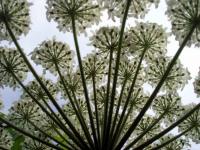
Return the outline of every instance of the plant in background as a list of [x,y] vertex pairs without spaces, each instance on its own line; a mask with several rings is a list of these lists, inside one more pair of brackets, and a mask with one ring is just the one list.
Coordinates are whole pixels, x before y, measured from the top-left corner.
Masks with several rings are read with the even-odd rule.
[[[155,23],[145,22],[137,22],[135,26],[126,27],[126,20],[132,17],[144,17],[153,3],[158,7],[159,0],[51,0],[47,0],[47,18],[58,23],[58,27],[61,32],[73,32],[75,51],[71,50],[67,43],[60,42],[55,38],[43,42],[31,52],[31,58],[35,64],[42,66],[45,75],[40,76],[30,62],[25,52],[19,44],[18,40],[22,34],[27,34],[30,28],[29,2],[25,0],[0,0],[0,41],[7,40],[14,44],[16,48],[0,47],[0,87],[8,86],[12,88],[19,88],[23,90],[20,100],[15,102],[7,114],[0,113],[0,149],[7,150],[14,149],[35,150],[48,150],[52,149],[61,150],[112,150],[129,149],[138,150],[145,149],[149,150],[168,149],[180,150],[190,146],[189,140],[199,144],[200,130],[200,104],[183,105],[177,91],[185,86],[191,78],[188,70],[183,66],[178,58],[185,46],[194,45],[198,47],[200,43],[199,31],[200,27],[200,0],[166,0],[168,5],[167,14],[172,24],[172,30],[180,46],[173,58],[166,55],[166,48],[169,35],[162,26]],[[101,27],[90,38],[90,44],[95,50],[82,59],[79,46],[78,35],[88,31],[85,29],[99,23],[102,13],[105,9],[112,20],[121,19],[121,26]],[[196,78],[194,84],[195,93],[200,96],[200,73]],[[58,79],[54,82],[46,78],[46,71],[50,72]],[[145,91],[145,84],[151,85],[154,89],[151,94]],[[34,81],[25,82],[28,72],[33,75]],[[169,132],[177,127],[179,132]],[[0,100],[0,110],[4,101]],[[59,101],[64,99],[64,104]]]

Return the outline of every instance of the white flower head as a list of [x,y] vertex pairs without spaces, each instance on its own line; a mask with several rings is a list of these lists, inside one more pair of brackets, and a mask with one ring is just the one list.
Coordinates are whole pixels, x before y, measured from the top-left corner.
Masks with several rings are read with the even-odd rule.
[[87,27],[89,27],[95,23],[99,23],[100,19],[100,10],[98,4],[94,3],[96,2],[92,0],[64,0],[66,1],[60,0],[47,0],[47,19],[50,20],[52,19],[58,23],[58,27],[60,31],[72,31],[72,17],[73,19],[74,17],[76,25],[78,34],[79,33],[84,32]]
[[169,17],[172,23],[172,31],[176,38],[180,43],[181,44],[183,40],[193,27],[195,26],[195,29],[191,37],[187,43],[188,46],[192,46],[190,45],[193,44],[198,47],[200,46],[200,0],[167,0],[168,8],[166,13]]
[[26,78],[28,70],[28,69],[21,55],[17,50],[9,48],[6,48],[0,47],[0,86],[5,86],[14,87],[14,89],[18,85],[16,80],[13,76],[13,73],[22,81]]
[[[98,0],[102,8],[107,9],[109,17],[110,18],[114,21],[115,21],[115,17],[123,19],[121,18],[123,13],[124,14],[125,9],[127,1],[128,0]],[[143,18],[148,11],[149,11],[149,6],[150,8],[151,4],[155,3],[156,8],[157,7],[160,0],[132,0],[131,3],[128,16],[132,16],[136,18]]]
[[[171,70],[164,83],[161,89],[163,91],[173,91],[179,89],[181,89],[182,90],[186,84],[187,84],[189,79],[191,79],[190,74],[187,68],[184,68],[180,61],[178,60]],[[151,63],[147,66],[146,71],[147,75],[147,79],[148,83],[152,85],[152,86],[156,86],[165,72],[169,63],[170,63],[171,59],[170,57],[165,56],[161,56],[157,58],[152,58]]]
[[65,70],[69,69],[72,65],[73,53],[70,49],[70,48],[67,44],[57,41],[54,39],[52,40],[44,41],[36,48],[34,50],[31,54],[32,55],[31,57],[33,61],[37,64],[40,64],[45,70],[49,70],[52,73],[56,75],[58,72],[56,66],[57,65],[61,70]]
[[6,20],[9,25],[9,26],[14,34],[17,38],[21,35],[24,34],[26,35],[30,29],[30,23],[29,6],[32,4],[25,0],[1,0],[0,3],[0,40],[9,40],[10,42],[11,38],[10,39],[9,34],[6,28],[5,21]]
[[131,42],[130,48],[131,46],[130,51],[132,54],[141,55],[141,54],[145,49],[145,58],[148,59],[151,57],[157,57],[166,53],[167,40],[168,36],[168,35],[165,30],[162,26],[155,23],[151,23],[147,22],[147,23],[140,22],[136,24],[136,26],[129,29],[129,36],[128,40]]

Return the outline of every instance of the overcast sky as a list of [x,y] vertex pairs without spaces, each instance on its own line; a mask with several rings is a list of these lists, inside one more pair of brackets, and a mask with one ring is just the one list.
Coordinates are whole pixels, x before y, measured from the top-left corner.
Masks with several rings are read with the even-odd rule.
[[[28,54],[39,44],[44,40],[50,39],[54,36],[59,40],[65,42],[70,45],[71,48],[74,49],[73,39],[71,33],[60,33],[56,27],[56,23],[52,22],[51,23],[47,22],[46,17],[45,0],[28,0],[34,3],[31,7],[31,18],[32,22],[31,26],[31,30],[26,37],[22,36],[20,39],[20,43],[24,50]],[[193,91],[193,85],[194,77],[196,77],[198,73],[200,65],[200,52],[199,48],[190,47],[192,48],[185,48],[180,57],[182,64],[187,67],[190,72],[193,79],[190,80],[189,84],[185,87],[183,91],[179,91],[182,98],[183,103],[199,102],[199,101]],[[145,19],[146,21],[155,22],[162,25],[167,28],[167,31],[170,31],[170,24],[165,14],[164,10],[166,10],[166,6],[164,0],[161,0],[158,10],[153,7],[151,8],[151,12],[146,15]],[[20,90],[13,91],[12,89],[6,88],[4,90],[0,89],[0,94],[3,99],[5,103],[4,102],[5,107],[3,111],[6,111],[10,106],[13,101],[18,100],[19,96]],[[87,45],[89,41],[88,42],[88,38],[84,35],[79,36],[80,45],[82,56],[84,56],[93,49]],[[168,55],[172,56],[178,48],[178,42],[176,42],[173,36],[169,39],[168,50]],[[100,24],[100,26],[106,25],[106,26],[119,24],[119,22],[106,21],[107,17],[105,14],[102,18],[103,21]],[[191,150],[200,150],[200,145],[193,144]],[[134,24],[134,19],[129,19],[127,25],[132,27]],[[87,31],[94,31],[98,28],[94,26]]]

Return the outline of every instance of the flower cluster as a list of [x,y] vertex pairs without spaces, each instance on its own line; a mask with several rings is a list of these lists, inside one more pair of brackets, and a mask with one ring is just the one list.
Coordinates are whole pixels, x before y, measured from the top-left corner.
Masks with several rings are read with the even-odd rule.
[[168,36],[165,30],[162,26],[158,25],[155,23],[144,23],[140,22],[134,27],[130,28],[129,33],[129,40],[131,44],[130,47],[131,53],[136,53],[137,55],[141,55],[142,52],[145,51],[145,58],[156,57],[166,53],[167,39]]
[[32,101],[28,99],[24,99],[19,101],[14,102],[14,105],[10,108],[8,116],[9,120],[14,124],[21,128],[30,130],[35,128],[34,127],[32,124],[33,122],[36,126],[36,124],[40,124],[41,120],[40,117],[42,114],[41,110],[40,110],[39,106],[35,105],[36,104]]
[[12,137],[10,135],[4,128],[0,127],[0,147],[7,149],[10,149],[13,143],[12,141]]
[[[181,138],[177,139],[174,141],[168,144],[162,148],[160,149],[163,150],[182,150],[189,147],[187,146],[190,146],[189,143],[189,141],[185,139]],[[155,148],[157,145],[160,145],[166,142],[174,137],[172,134],[168,134],[170,135],[167,135],[159,139],[159,140],[155,145],[154,143]]]
[[15,35],[17,37],[18,37],[22,34],[27,34],[30,28],[29,25],[30,25],[29,6],[32,4],[26,1],[28,0],[14,0],[16,1],[10,0],[1,0],[0,7],[0,41],[3,40],[10,40],[9,34],[7,30],[6,23],[5,23],[6,21],[12,31]]
[[[156,119],[155,117],[148,115],[144,117],[141,121],[137,127],[135,131],[136,135],[139,135],[149,128],[155,121]],[[147,133],[143,138],[143,140],[146,140],[150,138],[155,135],[155,134],[159,132],[160,128],[160,124],[156,124],[152,129],[151,127],[151,131],[150,129],[148,133],[147,131]]]
[[86,79],[94,80],[91,78],[93,78],[97,81],[102,79],[105,74],[106,63],[105,59],[100,57],[95,53],[94,54],[90,54],[86,56],[83,60],[83,68],[85,73]]
[[[30,81],[26,86],[27,90],[31,93],[32,96],[38,100],[49,100],[49,98],[39,84],[35,79],[34,81]],[[41,79],[44,84],[47,88],[49,92],[50,92],[53,97],[56,97],[57,91],[56,87],[51,80],[48,80],[43,77],[41,77]],[[23,91],[25,92],[23,93],[22,98],[30,98],[30,97],[27,92]]]
[[191,1],[185,0],[167,0],[168,6],[167,14],[169,17],[172,23],[172,33],[176,35],[176,40],[178,40],[181,44],[183,40],[193,27],[195,28],[195,30],[189,41],[187,43],[188,47],[189,46],[192,44],[194,44],[199,47],[200,45],[200,25],[199,27],[200,21],[200,1],[198,0],[189,0]]
[[[109,18],[110,18],[115,21],[115,17],[121,18],[122,14],[124,14],[125,9],[127,1],[125,0],[98,0],[102,7],[108,10],[108,12]],[[160,0],[133,0],[135,1],[131,1],[130,9],[129,14],[129,16],[132,16],[138,18],[138,17],[143,18],[146,13],[147,13],[149,9],[148,9],[152,3],[155,3],[156,7],[158,6]]]
[[[83,91],[81,80],[81,79],[80,75],[76,72],[75,72],[71,69],[67,71],[66,70],[66,74],[63,74],[65,85],[69,91],[70,93],[73,92],[72,94],[75,93],[77,95],[81,95]],[[63,84],[60,78],[57,83],[58,86],[61,90],[62,95],[65,99],[67,97]]]
[[195,80],[193,84],[194,86],[194,90],[198,97],[200,96],[200,70],[198,74],[198,75]]
[[5,86],[15,87],[17,86],[17,82],[15,78],[14,79],[13,75],[14,73],[16,77],[22,81],[25,79],[28,71],[28,69],[23,59],[18,51],[14,49],[8,48],[6,48],[0,47],[0,86],[6,85]]
[[73,55],[68,45],[61,42],[59,42],[54,39],[52,40],[50,40],[42,42],[31,54],[32,54],[32,60],[37,64],[44,66],[42,67],[54,74],[57,74],[57,66],[61,69],[65,70],[69,69],[72,65],[72,61]]
[[153,105],[152,107],[155,112],[159,115],[163,115],[164,122],[168,124],[174,122],[176,120],[177,116],[179,117],[183,112],[184,109],[181,104],[181,99],[178,95],[178,94],[173,93],[169,93],[164,95],[159,96],[154,100]]
[[[135,76],[138,64],[138,61],[135,59],[129,59],[128,57],[124,56],[122,57],[121,58],[121,59],[119,67],[119,71],[118,75],[121,82],[125,81],[125,80],[129,82],[133,80],[134,76]],[[144,78],[144,69],[142,65],[140,68],[140,70],[137,76],[137,85],[142,85]]]
[[90,27],[92,24],[97,23],[99,22],[100,18],[100,10],[98,5],[92,0],[69,0],[65,1],[61,0],[54,1],[56,0],[47,0],[47,6],[48,4],[47,11],[47,19],[50,21],[52,19],[58,23],[58,27],[60,31],[70,31],[72,30],[72,26],[73,18],[75,21],[76,27],[79,33],[85,31],[85,28]]
[[[200,109],[197,109],[195,112],[182,122],[179,126],[179,130],[180,132],[184,132],[184,131],[189,129],[189,131],[184,135],[187,137],[191,138],[193,142],[198,143],[199,145],[200,141]],[[192,103],[193,104],[190,104],[186,106],[185,105],[186,112],[191,110],[196,104]]]
[[[98,51],[99,54],[104,54],[106,57],[111,51],[115,52],[117,51],[118,45],[120,34],[120,29],[117,27],[102,27],[98,30],[97,30],[95,34],[91,37],[90,38],[91,43],[90,44],[94,46]],[[122,45],[122,53],[124,53],[128,48],[130,44],[129,43],[127,39],[128,38],[127,33],[125,33],[124,38]]]
[[[164,83],[161,89],[167,91],[171,91],[179,89],[183,89],[184,87],[187,83],[190,78],[191,78],[189,73],[187,69],[183,68],[183,66],[180,62],[178,60],[171,70]],[[157,85],[163,75],[164,74],[171,59],[168,57],[160,57],[152,59],[152,63],[146,68],[147,75],[147,79],[150,84],[154,86]]]

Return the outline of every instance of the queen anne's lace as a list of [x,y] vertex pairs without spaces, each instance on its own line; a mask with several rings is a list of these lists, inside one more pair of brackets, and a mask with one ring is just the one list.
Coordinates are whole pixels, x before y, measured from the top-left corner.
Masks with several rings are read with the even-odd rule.
[[[33,97],[34,96],[37,100],[41,100],[41,101],[45,100],[49,100],[49,97],[47,95],[36,80],[32,81],[30,81],[26,86],[26,87]],[[50,92],[53,97],[56,97],[57,92],[57,88],[56,87],[51,80],[48,80],[43,77],[41,77],[41,79],[43,83],[47,88],[49,92]],[[22,97],[30,98],[30,97],[24,90],[24,95],[23,93]]]
[[[177,139],[174,141],[168,144],[159,150],[182,150],[188,148],[189,145],[190,147],[189,142],[187,139],[180,138],[178,139]],[[166,142],[174,137],[174,135],[170,134],[165,136],[161,138],[160,138],[158,142],[154,144],[156,148],[157,145],[160,145]]]
[[39,107],[38,105],[37,105],[32,101],[28,99],[25,99],[21,100],[13,103],[15,104],[10,108],[8,116],[9,119],[12,123],[21,128],[29,130],[33,130],[34,128],[35,127],[31,124],[34,123],[35,125],[40,124],[41,120],[42,121],[40,117],[42,116],[42,112]]
[[194,45],[200,47],[200,0],[167,0],[168,6],[167,12],[166,13],[169,17],[172,23],[172,33],[176,35],[176,40],[178,40],[181,44],[183,40],[195,24],[195,30],[189,41],[187,43],[188,46],[191,46],[191,44],[196,44]]
[[[116,27],[101,27],[100,29],[96,31],[96,33],[92,36],[90,38],[91,43],[90,44],[94,46],[98,51],[99,54],[104,54],[106,57],[111,51],[115,52],[117,51],[118,45],[120,34],[120,29]],[[127,49],[129,47],[129,43],[127,39],[128,37],[126,32],[124,35],[124,39],[122,45],[122,53],[124,53]]]
[[[110,17],[113,20],[115,20],[115,17],[121,18],[122,14],[124,14],[125,9],[127,1],[125,0],[98,0],[98,1],[101,6],[102,7],[108,10],[109,19]],[[132,16],[138,18],[138,17],[143,18],[148,11],[149,11],[149,7],[150,7],[152,3],[155,3],[156,7],[157,7],[160,1],[161,0],[133,0],[131,3],[130,7],[129,16]]]
[[[185,120],[179,125],[179,131],[182,132],[190,128],[191,128],[185,135],[185,136],[190,138],[194,142],[199,144],[200,142],[200,109],[197,109],[196,111]],[[190,111],[194,106],[195,106],[197,105],[193,103],[191,104],[190,104],[184,107],[187,111],[184,112]]]
[[85,28],[89,27],[93,24],[95,23],[99,23],[100,17],[100,12],[99,7],[95,2],[94,0],[64,0],[66,1],[60,0],[47,0],[47,6],[48,4],[47,11],[47,19],[49,20],[53,19],[54,20],[58,23],[58,26],[59,30],[64,31],[71,31],[72,29],[72,18],[74,18],[76,23],[76,26],[78,33],[81,32],[85,31]]
[[30,25],[29,6],[32,4],[26,1],[28,0],[1,0],[0,3],[0,40],[10,40],[10,38],[5,25],[5,19],[16,37],[18,37],[22,34],[27,34],[30,28],[29,25]]
[[72,59],[73,55],[72,52],[67,44],[60,42],[56,41],[55,39],[51,40],[50,40],[42,42],[31,54],[32,54],[32,60],[37,64],[38,64],[42,65],[45,69],[50,71],[51,73],[55,74],[59,73],[57,71],[56,64],[59,68],[60,69],[65,70],[69,69],[72,65]]
[[23,59],[18,51],[14,49],[0,47],[0,86],[6,85],[5,86],[15,87],[17,86],[17,82],[15,78],[13,76],[12,71],[22,82],[25,79],[28,71],[27,67]]
[[[185,68],[183,68],[183,65],[178,60],[171,70],[162,87],[161,90],[169,91],[173,91],[179,89],[183,89],[186,84],[187,84],[189,79],[191,78],[189,73],[187,69]],[[153,62],[149,64],[146,70],[147,74],[147,80],[151,85],[156,86],[165,72],[169,63],[171,59],[168,57],[160,57],[150,60]]]
[[184,109],[181,103],[181,98],[177,95],[179,94],[171,93],[167,93],[169,94],[159,96],[154,100],[153,105],[152,107],[154,111],[155,111],[158,116],[159,114],[159,116],[164,114],[163,118],[162,118],[167,125],[171,124],[173,122],[183,113]]
[[129,40],[131,44],[130,47],[130,52],[134,54],[141,55],[142,51],[146,50],[145,54],[145,58],[154,57],[158,57],[158,56],[166,53],[167,39],[168,36],[165,30],[162,26],[158,25],[155,23],[144,23],[140,22],[142,23],[136,23],[138,24],[134,27],[130,28],[129,33]]

